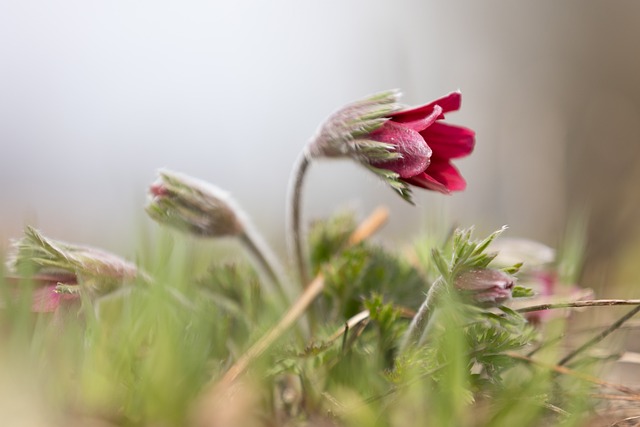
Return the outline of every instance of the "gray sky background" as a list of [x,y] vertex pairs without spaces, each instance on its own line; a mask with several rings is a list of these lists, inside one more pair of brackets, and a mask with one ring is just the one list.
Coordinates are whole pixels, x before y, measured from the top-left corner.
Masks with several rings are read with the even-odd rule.
[[0,228],[1,248],[9,237],[18,236],[24,223],[34,223],[52,237],[126,251],[144,217],[145,192],[158,167],[166,167],[204,179],[231,191],[274,245],[282,248],[287,181],[293,161],[324,118],[341,104],[387,88],[402,88],[406,104],[424,103],[458,88],[463,92],[463,109],[447,119],[477,130],[477,151],[457,164],[468,181],[468,191],[449,197],[416,190],[417,207],[410,207],[368,173],[350,162],[324,162],[312,166],[307,184],[304,210],[307,219],[326,215],[341,206],[354,206],[364,214],[380,203],[392,208],[392,221],[384,236],[401,241],[426,230],[427,219],[444,215],[463,225],[477,224],[484,231],[510,224],[509,236],[525,236],[556,243],[569,213],[583,205],[610,206],[621,202],[628,215],[639,212],[628,196],[640,179],[636,172],[640,126],[640,3],[596,1],[369,1],[167,1],[5,0],[0,3]]

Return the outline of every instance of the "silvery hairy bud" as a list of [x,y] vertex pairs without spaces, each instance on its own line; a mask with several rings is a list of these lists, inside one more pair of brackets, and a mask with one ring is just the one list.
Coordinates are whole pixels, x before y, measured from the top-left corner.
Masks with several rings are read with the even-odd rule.
[[33,311],[53,311],[63,302],[79,298],[80,292],[84,290],[91,296],[105,295],[119,287],[125,282],[134,280],[139,273],[136,266],[113,254],[96,248],[68,243],[48,238],[32,227],[27,227],[23,237],[13,242],[7,261],[8,274],[14,279],[27,272],[35,284]]
[[163,224],[200,237],[215,237],[238,236],[244,232],[244,227],[238,213],[238,209],[228,193],[208,183],[186,175],[166,170],[160,170],[158,180],[150,186],[150,202],[146,205],[146,210],[150,217],[159,223]]
[[457,276],[454,282],[454,286],[465,296],[469,298],[474,304],[485,307],[490,306],[498,306],[511,299],[514,286],[515,286],[515,278],[504,272],[499,270],[486,268],[469,270]]

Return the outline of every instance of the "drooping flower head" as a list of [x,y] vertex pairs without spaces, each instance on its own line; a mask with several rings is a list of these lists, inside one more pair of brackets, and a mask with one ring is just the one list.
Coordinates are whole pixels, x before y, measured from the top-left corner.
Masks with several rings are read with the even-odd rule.
[[454,92],[446,96],[423,106],[394,113],[389,116],[389,120],[380,128],[370,134],[370,139],[394,145],[396,153],[402,154],[400,158],[389,160],[371,161],[372,166],[392,171],[398,174],[400,180],[414,186],[447,194],[453,191],[460,191],[466,189],[466,182],[457,169],[452,165],[451,160],[469,155],[474,149],[475,133],[469,129],[440,122],[445,118],[444,113],[459,110],[461,103],[461,92]]
[[166,170],[160,170],[158,179],[149,187],[150,199],[146,207],[147,215],[160,224],[174,228],[182,232],[201,238],[236,238],[250,253],[258,271],[264,274],[269,292],[278,292],[284,301],[288,301],[288,292],[283,286],[282,271],[273,252],[250,222],[249,218],[227,192],[207,182],[184,174]]
[[149,187],[151,198],[145,209],[151,218],[160,223],[200,237],[214,237],[237,236],[242,234],[244,230],[243,222],[239,216],[239,211],[234,202],[226,192],[208,183],[186,175],[166,170],[160,170],[158,180]]
[[36,286],[33,297],[32,310],[38,312],[54,311],[63,303],[79,299],[81,291],[86,291],[89,296],[104,295],[121,286],[124,282],[133,280],[139,274],[136,266],[113,254],[92,247],[77,245],[50,239],[32,227],[27,227],[22,238],[13,242],[7,261],[8,273],[14,278],[19,277],[27,271]]
[[411,201],[410,187],[414,186],[447,194],[453,191],[460,191],[466,189],[466,182],[450,160],[470,155],[474,149],[475,133],[470,129],[443,123],[444,113],[458,110],[461,105],[461,92],[455,92],[423,106],[404,110],[398,103],[399,93],[395,91],[388,91],[345,106],[330,116],[321,128],[309,149],[311,157],[327,157],[348,156],[355,159],[381,177],[407,201]]

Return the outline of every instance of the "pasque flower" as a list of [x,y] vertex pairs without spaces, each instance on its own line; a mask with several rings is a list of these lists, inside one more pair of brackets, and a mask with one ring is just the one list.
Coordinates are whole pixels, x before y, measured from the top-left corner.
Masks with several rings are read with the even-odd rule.
[[281,269],[273,252],[251,224],[247,215],[228,193],[209,183],[187,175],[167,170],[159,170],[158,179],[149,187],[150,199],[145,209],[150,217],[159,223],[201,238],[221,238],[228,237],[237,238],[252,255],[258,270],[264,273],[271,284],[284,300],[288,300],[288,296],[283,286],[285,282],[282,278]]
[[48,238],[32,227],[26,227],[24,235],[21,239],[14,241],[7,262],[8,272],[13,279],[20,277],[26,271],[36,286],[33,296],[32,310],[38,312],[47,312],[54,311],[63,303],[79,299],[80,293],[84,291],[90,296],[104,295],[114,290],[127,281],[133,280],[139,274],[136,266],[113,254],[95,248],[58,241]]
[[160,170],[158,180],[149,187],[151,198],[146,207],[147,214],[158,222],[201,237],[214,237],[237,236],[242,234],[245,228],[239,215],[239,209],[228,193],[204,181],[176,172],[165,170]]
[[515,279],[510,275],[500,270],[487,268],[475,269],[464,272],[455,278],[454,285],[463,295],[467,297],[474,303],[481,306],[495,306],[500,305],[511,299],[514,286],[515,286]]
[[440,122],[446,113],[458,110],[461,104],[461,92],[454,92],[444,97],[422,106],[389,114],[387,121],[378,129],[368,135],[373,140],[390,144],[400,156],[395,159],[370,160],[372,166],[397,173],[400,180],[414,186],[443,193],[465,190],[466,182],[457,169],[451,163],[451,159],[462,157],[470,154],[474,148],[475,132],[469,129]]
[[408,186],[415,186],[447,194],[451,192],[465,190],[466,182],[457,169],[452,165],[451,160],[469,155],[474,148],[475,134],[472,130],[442,122],[445,113],[456,111],[461,107],[461,92],[454,92],[425,105],[403,110],[397,102],[399,95],[396,91],[389,91],[349,104],[331,115],[323,125],[309,148],[309,156],[314,157],[327,157],[350,156],[380,175],[406,199],[410,201],[410,192]]
[[381,178],[405,200],[412,203],[411,186],[447,193],[466,189],[466,182],[450,160],[470,154],[474,148],[475,133],[470,129],[443,123],[444,113],[458,110],[461,105],[461,93],[455,92],[420,107],[405,109],[398,103],[400,92],[391,90],[353,102],[339,109],[328,117],[298,158],[290,183],[289,200],[289,249],[295,260],[302,282],[306,284],[309,280],[301,235],[300,204],[303,180],[312,159],[321,158],[349,157],[366,167]]

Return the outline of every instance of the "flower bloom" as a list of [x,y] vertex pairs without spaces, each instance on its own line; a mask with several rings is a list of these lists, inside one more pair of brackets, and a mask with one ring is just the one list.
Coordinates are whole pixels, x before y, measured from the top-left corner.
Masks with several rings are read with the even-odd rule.
[[483,269],[476,269],[467,271],[461,274],[456,278],[454,283],[456,288],[471,299],[471,301],[480,306],[495,306],[500,305],[511,299],[513,290],[515,283],[515,279],[510,275],[500,270],[487,268]]
[[368,135],[369,139],[393,145],[399,158],[369,161],[372,166],[397,173],[400,180],[411,185],[447,194],[453,191],[460,191],[466,189],[466,182],[457,169],[452,165],[451,160],[469,155],[473,150],[475,142],[475,133],[470,129],[443,123],[444,113],[458,110],[461,105],[461,92],[454,92],[423,106],[388,114],[389,120]]

